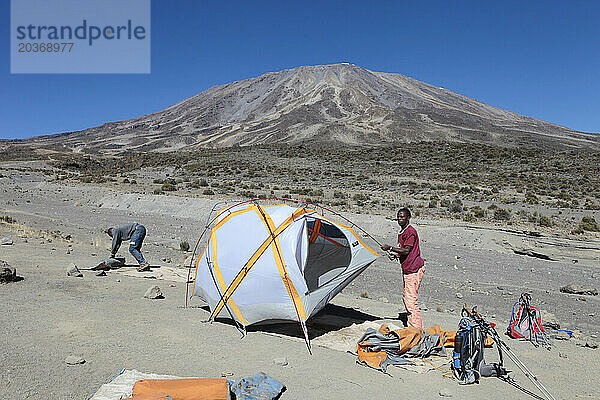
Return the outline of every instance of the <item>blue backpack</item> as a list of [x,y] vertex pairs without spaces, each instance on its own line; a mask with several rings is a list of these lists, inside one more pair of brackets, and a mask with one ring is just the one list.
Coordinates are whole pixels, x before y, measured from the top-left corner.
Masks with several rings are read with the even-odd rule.
[[477,322],[470,317],[464,317],[460,320],[456,336],[452,363],[451,367],[455,378],[463,385],[467,384],[478,383],[481,376],[487,377],[504,375],[506,373],[502,366],[497,364],[487,364],[484,359],[485,340],[486,336],[481,327]]

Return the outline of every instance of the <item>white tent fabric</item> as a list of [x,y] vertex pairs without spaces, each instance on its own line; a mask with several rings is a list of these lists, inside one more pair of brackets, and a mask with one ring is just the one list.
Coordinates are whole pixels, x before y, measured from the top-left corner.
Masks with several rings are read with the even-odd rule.
[[196,272],[193,294],[207,302],[215,317],[234,318],[242,327],[265,321],[289,320],[298,321],[302,324],[326,305],[330,300],[363,271],[379,256],[365,244],[351,228],[329,219],[308,208],[296,208],[285,205],[270,205],[246,204],[241,206],[223,209],[219,212],[205,248],[196,261]]

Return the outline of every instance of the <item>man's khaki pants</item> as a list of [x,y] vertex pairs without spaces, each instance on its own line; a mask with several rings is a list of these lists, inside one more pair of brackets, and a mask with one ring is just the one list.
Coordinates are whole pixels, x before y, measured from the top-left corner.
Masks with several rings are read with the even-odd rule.
[[419,329],[424,330],[424,328],[418,303],[418,293],[420,285],[424,275],[425,268],[423,265],[417,272],[410,274],[403,274],[404,283],[403,298],[404,304],[408,314],[408,325]]

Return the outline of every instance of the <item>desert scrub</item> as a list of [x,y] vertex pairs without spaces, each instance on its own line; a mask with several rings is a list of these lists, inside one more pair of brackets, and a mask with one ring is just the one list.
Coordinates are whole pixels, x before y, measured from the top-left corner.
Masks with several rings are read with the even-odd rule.
[[448,208],[451,213],[461,213],[463,210],[463,204],[461,200],[459,199],[454,199],[450,204]]
[[471,211],[474,217],[477,218],[484,218],[486,213],[484,209],[483,209],[479,206],[475,206],[471,208]]
[[18,222],[13,218],[9,216],[0,216],[0,222],[11,224]]
[[494,211],[493,218],[495,220],[506,221],[510,220],[511,214],[509,210],[500,208],[496,208]]
[[436,208],[438,204],[439,200],[439,198],[435,195],[431,195],[430,198],[429,205],[428,203],[428,208]]
[[584,216],[580,224],[580,228],[585,231],[598,232],[600,232],[600,227],[594,218],[590,216]]
[[240,196],[250,198],[256,198],[256,194],[253,192],[248,190],[244,190],[244,191],[239,192]]
[[525,195],[525,203],[530,204],[538,204],[539,202],[539,200],[535,193],[531,192],[527,192]]
[[463,218],[463,221],[468,222],[476,222],[477,220],[477,218],[472,214],[468,212],[467,212]]
[[547,216],[540,216],[538,222],[539,226],[544,227],[551,227],[553,224],[551,219]]
[[213,195],[215,194],[214,191],[208,188],[207,188],[201,193],[204,195]]
[[184,251],[185,252],[189,251],[190,247],[190,244],[186,241],[182,241],[181,243],[180,241],[179,247],[180,251]]
[[161,188],[162,191],[176,191],[177,189],[176,185],[171,183],[164,183]]
[[337,199],[345,199],[347,197],[346,194],[340,191],[335,190],[333,194],[333,197]]

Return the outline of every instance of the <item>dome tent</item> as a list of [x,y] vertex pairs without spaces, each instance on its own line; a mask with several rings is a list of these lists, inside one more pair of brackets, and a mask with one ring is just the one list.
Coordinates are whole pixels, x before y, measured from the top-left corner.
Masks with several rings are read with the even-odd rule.
[[219,211],[202,254],[196,260],[196,271],[192,293],[206,302],[211,310],[211,320],[217,317],[232,318],[242,330],[249,325],[267,321],[293,320],[300,322],[310,351],[305,321],[320,310],[337,294],[372,263],[379,256],[363,242],[351,227],[341,224],[318,213],[304,204],[296,208],[285,204],[273,205],[259,205],[257,201],[225,208]]

